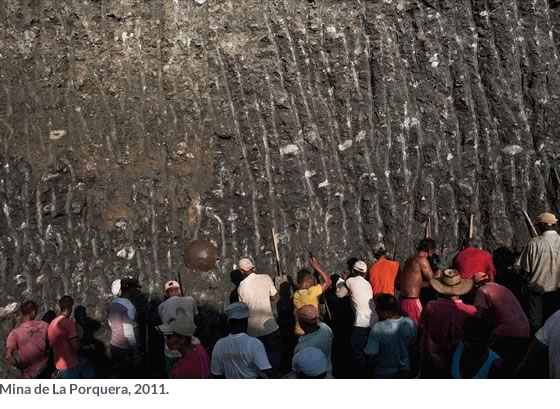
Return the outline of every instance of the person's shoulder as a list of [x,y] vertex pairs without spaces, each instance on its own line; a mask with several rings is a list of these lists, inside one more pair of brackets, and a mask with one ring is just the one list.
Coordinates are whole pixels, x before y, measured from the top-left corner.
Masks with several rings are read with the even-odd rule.
[[331,330],[330,326],[323,322],[320,322],[319,325],[320,328],[325,332],[331,333],[332,335],[332,328]]
[[414,327],[415,329],[415,325],[414,323],[409,317],[405,316],[401,316],[400,320],[399,321],[399,326],[408,327]]

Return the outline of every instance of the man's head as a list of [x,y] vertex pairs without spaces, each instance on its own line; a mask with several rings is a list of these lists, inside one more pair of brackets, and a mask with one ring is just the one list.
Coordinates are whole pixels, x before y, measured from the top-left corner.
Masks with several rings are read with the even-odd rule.
[[478,272],[473,275],[474,286],[476,287],[480,287],[489,282],[491,280],[490,279],[487,273],[483,272]]
[[166,324],[157,327],[158,331],[165,336],[165,340],[167,347],[171,350],[179,350],[182,346],[190,344],[196,330],[196,326],[192,317],[185,315],[179,315],[168,320]]
[[61,313],[71,313],[73,309],[74,303],[74,301],[72,297],[68,295],[64,295],[66,296],[61,297],[59,301],[59,306]]
[[247,304],[240,302],[236,302],[231,304],[227,307],[225,311],[228,319],[228,326],[231,334],[247,332],[248,325],[249,311]]
[[164,287],[165,293],[166,298],[176,297],[180,297],[182,295],[181,293],[181,289],[179,284],[177,281],[171,280],[171,281],[166,282]]
[[363,276],[366,274],[367,270],[367,265],[364,261],[360,260],[359,260],[355,262],[353,266],[353,274],[357,276]]
[[462,338],[465,348],[480,350],[486,348],[490,344],[491,338],[491,330],[489,326],[482,318],[476,317],[468,317],[463,324],[463,334]]
[[553,230],[556,230],[557,226],[557,219],[555,215],[551,213],[545,212],[546,213],[541,213],[534,224],[540,231],[541,232]]
[[140,294],[140,289],[143,287],[139,283],[137,278],[128,276],[121,279],[121,297],[129,299],[133,298]]
[[320,349],[313,347],[308,347],[295,354],[292,361],[292,369],[296,374],[296,378],[311,379],[322,379],[326,377],[328,369],[328,364],[324,353]]
[[434,253],[436,249],[436,241],[430,238],[425,238],[420,241],[417,247],[417,251],[420,252],[424,252],[428,253],[428,256],[432,256]]
[[471,238],[467,238],[462,241],[462,249],[471,248],[476,248],[477,246],[477,244],[475,240]]
[[319,326],[319,314],[318,310],[315,306],[311,305],[305,305],[298,309],[296,313],[297,313],[298,321],[305,334],[311,333],[317,330]]
[[255,267],[252,261],[248,258],[242,258],[239,262],[239,269],[244,277],[246,277],[251,274],[255,272]]
[[400,316],[399,308],[397,299],[393,295],[389,294],[381,294],[375,299],[376,308],[376,312],[378,315],[380,320],[383,320],[395,317]]
[[298,288],[301,289],[307,289],[314,285],[314,280],[313,275],[310,271],[306,269],[303,269],[297,272],[297,278]]
[[33,320],[36,318],[38,310],[38,306],[35,302],[31,300],[28,300],[21,304],[20,311],[23,319],[28,320]]
[[384,244],[383,243],[379,243],[374,246],[373,247],[373,253],[375,258],[378,259],[379,259],[386,256],[387,252]]

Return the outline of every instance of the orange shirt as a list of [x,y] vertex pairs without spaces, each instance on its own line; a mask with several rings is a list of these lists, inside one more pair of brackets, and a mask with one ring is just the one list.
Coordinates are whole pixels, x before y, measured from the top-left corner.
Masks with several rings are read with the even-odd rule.
[[398,262],[397,262],[383,258],[376,261],[371,267],[369,273],[370,277],[369,278],[370,284],[372,288],[374,298],[383,293],[394,295],[395,287],[395,280],[398,272],[399,266]]

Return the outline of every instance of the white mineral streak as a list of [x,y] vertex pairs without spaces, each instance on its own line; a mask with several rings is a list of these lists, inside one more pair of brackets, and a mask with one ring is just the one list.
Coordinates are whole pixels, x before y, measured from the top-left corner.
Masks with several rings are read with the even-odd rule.
[[134,248],[131,246],[127,246],[129,247],[124,247],[120,250],[117,253],[117,257],[124,258],[128,260],[131,260],[134,256],[136,252]]
[[280,149],[280,153],[283,155],[296,154],[299,150],[298,146],[294,144],[289,144]]
[[52,130],[49,135],[49,139],[54,140],[58,140],[66,136],[66,131],[64,130]]
[[20,305],[16,302],[12,302],[4,307],[0,307],[0,318],[4,318],[12,314],[18,310],[19,306]]
[[341,151],[344,151],[348,149],[352,146],[353,143],[352,140],[348,139],[343,142],[343,143],[338,145],[338,149]]
[[321,188],[325,187],[329,185],[329,182],[330,181],[326,180],[322,182],[317,186],[320,188]]
[[523,148],[518,145],[508,145],[502,149],[502,153],[506,154],[507,155],[514,156],[522,152],[523,150]]
[[454,156],[450,153],[447,155],[447,159],[449,162],[452,158],[453,159]]

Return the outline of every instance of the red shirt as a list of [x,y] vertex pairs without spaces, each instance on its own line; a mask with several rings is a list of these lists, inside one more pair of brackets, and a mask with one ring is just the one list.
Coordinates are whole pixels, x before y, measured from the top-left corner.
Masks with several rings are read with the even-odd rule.
[[17,350],[21,362],[25,368],[22,372],[21,378],[32,378],[37,376],[42,369],[46,366],[48,361],[47,344],[47,334],[48,324],[43,321],[25,321],[9,333],[5,347]]
[[493,309],[496,315],[496,326],[492,333],[497,335],[504,336],[529,338],[530,334],[529,322],[519,302],[512,292],[505,287],[495,283],[487,283],[477,290],[474,301],[474,305],[486,309]]
[[423,333],[421,344],[421,349],[426,357],[430,357],[433,364],[440,369],[444,369],[451,354],[451,349],[454,344],[461,340],[462,336],[462,327],[465,319],[476,315],[477,310],[474,306],[465,304],[460,300],[439,299],[439,300],[430,301],[423,310],[420,320]]
[[195,344],[193,350],[191,350],[184,356],[172,367],[171,378],[176,379],[206,379],[209,377],[210,367],[210,361],[207,352],[201,344]]
[[397,262],[389,260],[385,258],[381,258],[372,265],[369,272],[369,279],[372,289],[374,298],[383,293],[394,295],[394,290],[395,280],[398,272],[399,266]]
[[459,272],[462,278],[464,279],[473,277],[475,273],[480,272],[487,273],[491,281],[493,282],[496,271],[493,263],[492,256],[489,252],[473,247],[469,247],[459,252],[454,259],[454,266]]
[[72,348],[70,340],[78,337],[76,325],[73,321],[61,315],[60,315],[51,322],[48,329],[48,339],[53,351],[55,366],[59,370],[72,368],[78,365],[78,357],[76,352]]

